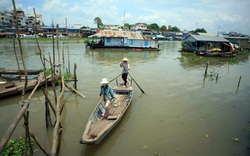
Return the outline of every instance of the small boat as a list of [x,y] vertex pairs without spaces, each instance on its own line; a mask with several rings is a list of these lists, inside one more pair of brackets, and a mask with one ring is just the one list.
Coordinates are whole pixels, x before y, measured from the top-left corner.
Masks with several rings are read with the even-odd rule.
[[218,52],[204,51],[196,51],[196,53],[195,51],[196,55],[200,56],[213,57],[224,57],[228,58],[237,56],[237,53],[233,52]]
[[[0,83],[0,98],[4,98],[8,97],[12,95],[21,94],[23,90],[23,88],[25,84],[25,80],[13,80],[8,82],[2,81]],[[34,88],[37,84],[40,78],[40,83],[38,87],[43,86],[41,85],[45,84],[45,79],[42,72],[38,77],[32,79],[28,79],[27,82],[27,84],[26,91],[30,91],[30,90],[34,89]],[[47,80],[50,81],[51,76],[47,76]]]
[[81,144],[97,144],[101,142],[104,138],[116,125],[121,119],[130,105],[133,97],[133,91],[132,86],[131,84],[132,78],[131,81],[128,81],[127,88],[123,87],[123,84],[118,85],[113,88],[113,90],[116,96],[116,100],[108,106],[109,112],[109,116],[105,117],[102,117],[102,113],[103,114],[105,110],[104,105],[105,107],[105,101],[101,100],[98,103],[91,114],[85,127],[85,128],[84,132],[80,141]]
[[[24,70],[0,70],[0,78],[8,80],[25,80]],[[27,78],[29,79],[33,79],[37,77],[38,77],[38,75],[43,71],[39,70],[26,70],[27,74]]]

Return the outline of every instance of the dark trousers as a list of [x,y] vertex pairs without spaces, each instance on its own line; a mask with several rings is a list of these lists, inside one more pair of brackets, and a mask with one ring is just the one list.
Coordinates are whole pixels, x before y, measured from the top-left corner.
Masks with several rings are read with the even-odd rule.
[[127,83],[127,79],[128,73],[124,73],[122,74],[122,78],[124,81],[124,82],[125,87]]

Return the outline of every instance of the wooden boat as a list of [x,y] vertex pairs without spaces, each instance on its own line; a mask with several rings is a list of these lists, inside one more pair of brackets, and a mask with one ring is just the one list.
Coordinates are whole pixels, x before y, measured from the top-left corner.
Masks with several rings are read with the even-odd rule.
[[196,51],[196,55],[200,56],[211,57],[227,57],[228,58],[237,56],[237,53],[233,52],[217,52],[203,51]]
[[[0,98],[3,98],[8,97],[12,95],[21,94],[24,86],[25,84],[25,80],[11,80],[13,81],[5,82],[0,82]],[[39,80],[40,79],[41,79],[40,82],[39,87],[45,84],[45,78],[43,77],[43,73],[40,74],[42,74],[40,77],[40,75],[36,78],[32,79],[28,79],[27,84],[26,91],[29,91],[33,89],[37,84]],[[50,80],[50,76],[48,76],[47,78],[48,82]]]
[[116,125],[121,119],[130,105],[133,97],[133,91],[132,86],[130,81],[127,82],[129,82],[127,88],[123,87],[123,84],[118,85],[113,88],[113,90],[116,96],[116,100],[108,106],[109,112],[109,116],[107,117],[102,117],[102,113],[104,112],[105,108],[104,109],[105,103],[103,100],[99,101],[97,105],[94,109],[89,118],[87,123],[82,137],[80,141],[81,144],[97,144],[101,142],[104,138]]
[[[23,74],[24,74],[24,70],[0,70],[0,75],[3,74],[20,74],[18,73]],[[32,74],[33,75],[34,74],[38,74],[42,72],[41,70],[27,70],[27,74]]]
[[[10,80],[25,80],[24,71],[25,70],[0,70],[0,78]],[[39,76],[39,74],[43,71],[39,70],[27,70],[27,78],[29,79],[33,79]]]

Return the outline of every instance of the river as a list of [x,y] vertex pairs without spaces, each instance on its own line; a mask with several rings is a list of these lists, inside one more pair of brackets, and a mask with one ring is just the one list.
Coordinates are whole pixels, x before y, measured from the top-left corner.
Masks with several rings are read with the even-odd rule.
[[[157,52],[114,50],[86,50],[82,40],[70,40],[68,48],[60,39],[59,46],[59,52],[65,54],[65,62],[60,61],[64,68],[73,72],[74,62],[77,66],[78,90],[88,98],[84,99],[72,92],[66,92],[64,96],[65,106],[62,119],[63,132],[60,155],[65,156],[71,155],[98,156],[136,156],[171,155],[184,156],[239,155],[243,156],[250,155],[250,115],[250,67],[249,54],[236,56],[238,63],[230,64],[228,58],[220,58],[198,57],[192,54],[180,53],[181,41],[171,41],[161,42],[161,51]],[[145,94],[134,84],[134,97],[130,107],[121,121],[99,145],[83,145],[79,143],[81,137],[88,118],[98,101],[97,97],[101,79],[105,77],[110,80],[122,72],[118,64],[124,56],[130,60],[130,73],[143,90]],[[30,106],[29,125],[31,129],[47,150],[51,151],[53,129],[46,129],[45,118],[44,97],[40,88],[32,97]],[[9,98],[0,99],[0,126],[0,137],[2,138],[20,109],[19,103],[21,96],[13,96]],[[0,68],[11,69],[17,69],[14,53],[12,40],[0,39]],[[42,69],[40,58],[36,53],[39,51],[35,41],[31,40],[22,40],[26,63],[28,69]],[[53,54],[53,47],[50,41],[40,41],[40,46],[47,59]],[[23,120],[21,120],[12,136],[14,138],[24,134]],[[207,62],[209,62],[208,71],[209,77],[203,78]],[[39,149],[34,155],[43,155]],[[237,92],[237,86],[241,75],[241,82]],[[231,138],[238,138],[241,142],[235,142]],[[51,88],[49,92],[52,98]]]

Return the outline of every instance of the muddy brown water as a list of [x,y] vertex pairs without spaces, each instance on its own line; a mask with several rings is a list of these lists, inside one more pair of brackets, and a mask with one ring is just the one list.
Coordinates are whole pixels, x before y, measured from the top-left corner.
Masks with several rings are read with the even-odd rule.
[[[150,156],[158,154],[163,155],[193,156],[230,155],[250,155],[250,130],[250,66],[249,55],[241,55],[236,57],[238,64],[228,64],[229,58],[201,58],[191,54],[180,54],[181,42],[177,41],[161,42],[161,51],[155,52],[112,50],[86,50],[82,41],[71,40],[68,49],[61,39],[59,51],[65,55],[64,69],[73,72],[74,62],[77,66],[78,90],[88,98],[84,99],[74,93],[66,92],[64,96],[65,106],[62,119],[63,133],[60,156],[74,155],[95,156],[117,156],[137,155]],[[99,92],[100,81],[104,77],[111,79],[121,73],[119,63],[124,56],[130,60],[130,73],[146,94],[142,94],[134,82],[134,97],[130,107],[121,121],[99,145],[83,145],[79,143],[84,127],[91,112],[97,103],[97,96]],[[50,128],[46,130],[45,121],[44,97],[40,88],[31,99],[29,125],[32,130],[48,151],[51,149],[53,132]],[[21,96],[13,96],[5,99],[0,99],[0,137],[2,138],[20,109],[19,103]],[[0,67],[7,69],[17,69],[13,49],[13,44],[11,40],[0,40]],[[32,40],[22,40],[26,63],[29,69],[42,69],[39,56],[35,54],[38,50],[36,43]],[[53,54],[52,45],[49,41],[41,41],[41,46],[47,58]],[[24,134],[22,119],[13,134],[13,138]],[[212,76],[203,78],[207,60],[209,62],[208,73]],[[240,75],[242,77],[240,85],[237,93],[237,87]],[[34,155],[43,155],[39,148]],[[231,138],[238,138],[241,142],[234,142]],[[70,68],[68,68],[68,50],[70,61]],[[51,98],[53,94],[50,88]]]

